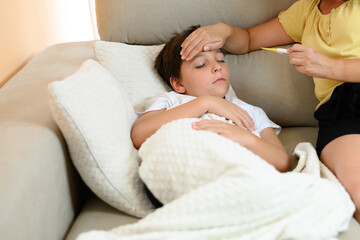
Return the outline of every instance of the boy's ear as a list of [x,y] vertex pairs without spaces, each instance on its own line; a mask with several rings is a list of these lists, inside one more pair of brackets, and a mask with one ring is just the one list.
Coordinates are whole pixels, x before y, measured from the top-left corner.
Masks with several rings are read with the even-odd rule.
[[180,79],[172,77],[170,77],[170,83],[174,90],[178,93],[184,93],[186,89],[185,88],[182,84],[180,80]]

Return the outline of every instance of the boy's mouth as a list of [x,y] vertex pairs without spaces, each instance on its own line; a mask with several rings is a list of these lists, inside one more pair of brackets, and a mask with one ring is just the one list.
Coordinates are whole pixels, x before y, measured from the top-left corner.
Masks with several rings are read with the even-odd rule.
[[225,81],[225,78],[220,78],[216,79],[213,83],[216,83]]

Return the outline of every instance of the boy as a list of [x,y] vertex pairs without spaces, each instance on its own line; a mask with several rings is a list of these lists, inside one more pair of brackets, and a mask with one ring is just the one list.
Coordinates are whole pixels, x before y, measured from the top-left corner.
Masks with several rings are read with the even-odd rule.
[[[271,164],[278,170],[283,172],[289,169],[289,158],[274,130],[280,131],[280,127],[268,119],[263,110],[257,107],[252,106],[234,97],[227,95],[230,84],[230,71],[224,59],[224,55],[220,49],[207,52],[200,52],[190,61],[182,61],[180,56],[181,46],[186,37],[200,26],[193,26],[182,33],[172,38],[164,47],[156,59],[155,68],[163,79],[174,91],[167,93],[162,93],[147,102],[145,113],[135,122],[131,134],[132,141],[136,148],[140,148],[143,142],[158,130],[162,125],[174,120],[184,118],[197,118],[207,113],[212,113],[232,121],[235,125],[220,120],[203,120],[193,124],[193,130],[211,131],[230,139],[247,148]],[[251,132],[256,131],[260,136],[260,138]]]

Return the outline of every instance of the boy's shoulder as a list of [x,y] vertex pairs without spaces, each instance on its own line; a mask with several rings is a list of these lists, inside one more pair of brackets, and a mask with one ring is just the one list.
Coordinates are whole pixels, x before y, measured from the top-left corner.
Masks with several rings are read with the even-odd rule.
[[153,97],[180,97],[178,96],[183,94],[180,94],[174,91],[166,92],[167,91],[163,92],[159,92]]
[[176,91],[173,91],[169,92],[158,92],[158,93],[149,99],[152,101],[155,99],[164,98],[171,99],[176,97],[178,93],[174,92]]
[[180,105],[190,101],[196,98],[196,97],[191,96],[183,94],[178,93],[174,91],[169,91],[171,92],[160,92],[153,97],[149,100],[148,99],[148,103],[161,102],[166,102],[169,106],[167,107]]
[[227,94],[225,97],[225,99],[237,105],[245,110],[249,113],[252,112],[252,113],[259,112],[263,112],[263,109],[257,106],[255,106],[244,101],[240,99],[235,96],[232,96]]
[[228,101],[238,105],[247,105],[252,106],[252,105],[247,103],[244,101],[239,99],[238,97],[227,94],[226,96],[225,94],[225,99]]
[[187,101],[195,99],[196,97],[191,96],[189,95],[178,93],[174,91],[169,91],[171,92],[165,92],[163,96],[167,96],[169,98],[173,99],[177,99],[181,102],[183,101]]

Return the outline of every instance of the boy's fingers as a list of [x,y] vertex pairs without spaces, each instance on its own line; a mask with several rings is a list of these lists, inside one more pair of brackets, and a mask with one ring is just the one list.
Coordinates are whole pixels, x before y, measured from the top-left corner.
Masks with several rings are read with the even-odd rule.
[[254,128],[254,126],[252,126],[249,122],[245,122],[242,124],[246,127],[243,127],[247,130],[252,131],[256,130]]
[[192,124],[192,128],[198,130],[205,130],[203,129],[207,128],[208,122],[210,120],[200,120],[202,121],[194,122]]
[[250,116],[246,111],[242,112],[241,113],[240,118],[243,123],[243,124],[248,130],[252,131],[256,130],[255,125],[254,127],[254,122],[252,118]]
[[249,129],[248,128],[244,122],[240,119],[241,120],[234,121],[235,125],[241,127],[245,129]]
[[193,130],[194,129],[198,130],[202,130],[214,132],[220,134],[224,132],[224,128],[226,123],[221,121],[215,120],[203,120],[201,121],[192,123]]

